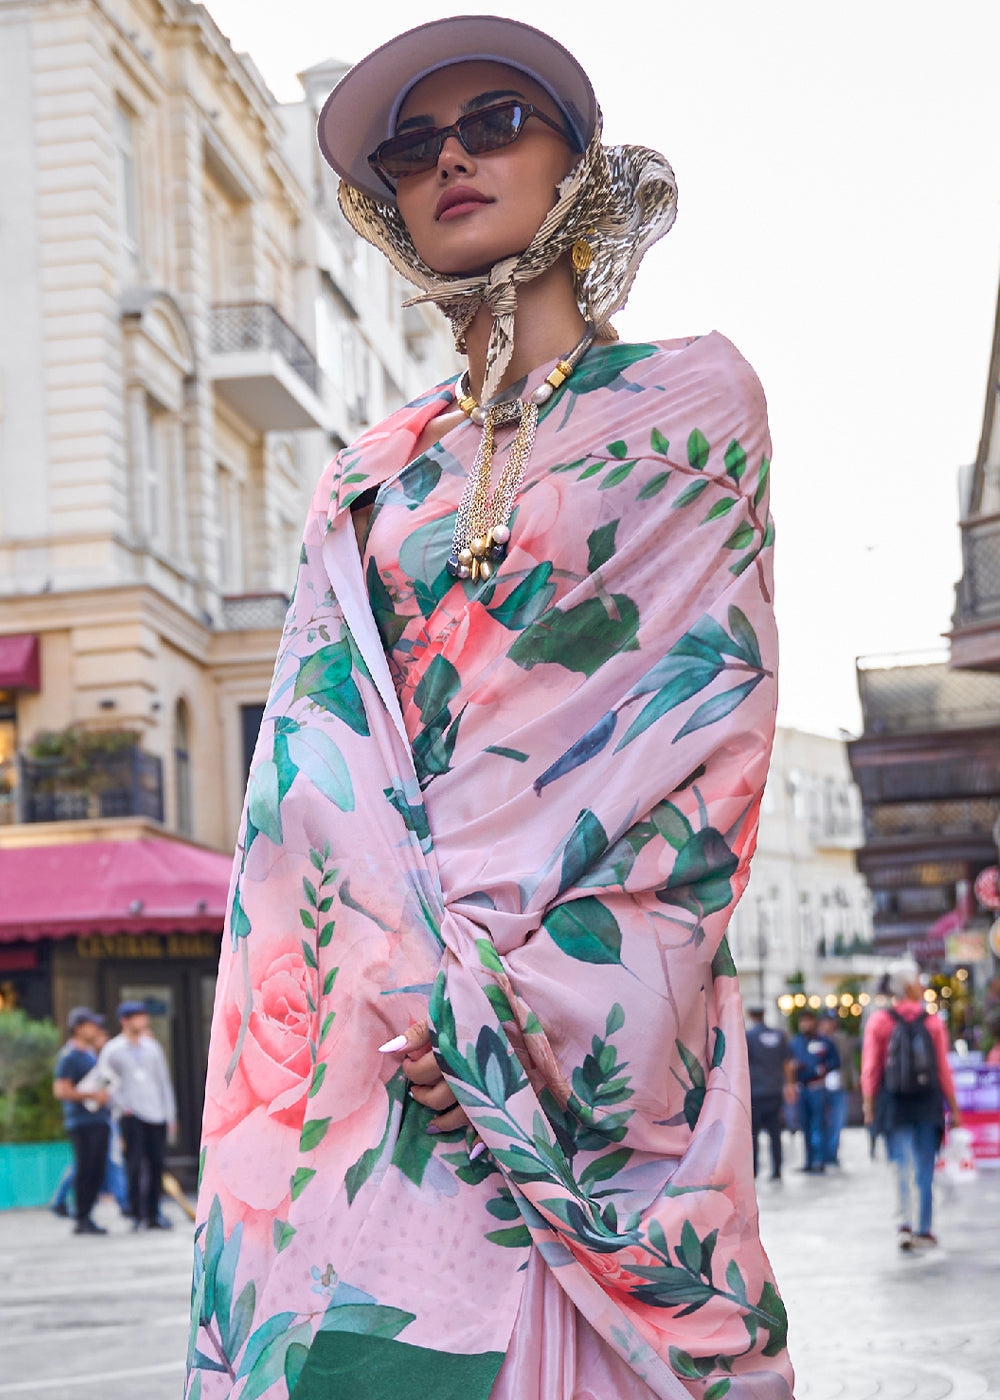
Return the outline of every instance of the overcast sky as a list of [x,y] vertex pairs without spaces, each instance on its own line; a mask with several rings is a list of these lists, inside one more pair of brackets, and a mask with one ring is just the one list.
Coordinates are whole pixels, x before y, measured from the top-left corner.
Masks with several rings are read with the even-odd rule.
[[[624,339],[655,339],[719,329],[732,339],[757,369],[769,400],[774,451],[772,504],[777,524],[777,606],[783,646],[780,722],[824,733],[859,729],[854,657],[941,647],[960,570],[956,469],[974,458],[980,432],[1000,266],[1000,127],[996,110],[1000,59],[1000,0],[840,0],[832,6],[793,0],[686,0],[618,6],[586,0],[548,8],[513,2],[503,12],[547,29],[570,48],[589,71],[605,114],[606,137],[655,146],[669,156],[679,182],[679,215],[674,230],[648,254],[626,310],[616,320]],[[399,31],[450,12],[414,0],[369,6],[302,0],[208,0],[207,8],[238,51],[248,51],[280,101],[301,97],[295,73],[330,56],[352,62]],[[495,7],[463,4],[458,12],[493,12]]]

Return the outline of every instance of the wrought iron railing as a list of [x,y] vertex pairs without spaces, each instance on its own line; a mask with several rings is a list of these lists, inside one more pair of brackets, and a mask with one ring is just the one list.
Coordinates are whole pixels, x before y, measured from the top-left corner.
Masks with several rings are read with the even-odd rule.
[[240,631],[263,629],[281,629],[284,625],[289,601],[286,595],[279,593],[229,595],[222,600],[222,627],[227,630]]
[[160,822],[164,821],[162,760],[137,748],[117,754],[91,758],[83,768],[60,759],[20,759],[18,791],[21,820],[28,823],[108,817],[142,816]]
[[315,357],[296,331],[287,323],[272,304],[260,302],[215,304],[211,309],[211,353],[225,354],[259,350],[271,350],[277,352],[315,394],[320,392],[321,372]]
[[962,522],[963,575],[956,588],[956,605],[954,625],[957,629],[980,622],[1000,620],[1000,516],[994,515]]
[[1000,725],[1000,676],[988,673],[950,669],[945,662],[880,666],[868,664],[862,657],[857,674],[866,737]]

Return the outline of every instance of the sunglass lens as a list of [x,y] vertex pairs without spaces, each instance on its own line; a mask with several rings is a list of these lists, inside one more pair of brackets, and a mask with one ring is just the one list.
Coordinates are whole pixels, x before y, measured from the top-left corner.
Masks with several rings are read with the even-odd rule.
[[382,165],[391,176],[396,177],[419,172],[430,168],[436,163],[440,150],[440,144],[434,133],[413,133],[413,135],[396,138],[392,141],[384,144],[379,153]]
[[460,124],[463,143],[473,154],[479,154],[497,149],[513,142],[519,134],[523,121],[523,110],[518,104],[508,104],[468,115]]

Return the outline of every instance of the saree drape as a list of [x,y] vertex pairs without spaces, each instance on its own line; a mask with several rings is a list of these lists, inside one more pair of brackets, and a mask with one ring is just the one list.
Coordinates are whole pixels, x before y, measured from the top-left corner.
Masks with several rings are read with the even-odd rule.
[[[447,386],[402,409],[332,462],[316,493],[249,783],[220,970],[207,1086],[188,1383],[188,1400],[396,1400],[403,1391],[464,1400],[517,1394],[502,1367],[533,1326],[528,1298],[554,1279],[593,1338],[663,1400],[790,1400],[784,1311],[759,1240],[752,1174],[744,1025],[725,925],[746,883],[774,727],[776,643],[771,604],[768,437],[764,399],[752,369],[718,333],[691,341],[593,347],[562,393],[543,408],[504,563],[490,582],[454,582],[445,572],[456,508],[479,437],[466,423],[411,462],[415,442],[452,396]],[[381,1042],[429,1015],[438,1063],[489,1152],[470,1161],[471,1135],[427,1133],[431,1115],[408,1095],[397,1057],[379,1055]],[[379,487],[363,560],[349,519],[351,500]]]

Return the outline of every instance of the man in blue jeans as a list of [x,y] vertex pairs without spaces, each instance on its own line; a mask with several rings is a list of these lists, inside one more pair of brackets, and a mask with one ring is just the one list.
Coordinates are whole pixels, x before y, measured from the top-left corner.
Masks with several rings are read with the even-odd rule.
[[806,1007],[799,1015],[799,1030],[790,1043],[791,1057],[794,1063],[799,1119],[805,1142],[805,1162],[800,1170],[818,1174],[825,1172],[828,1129],[826,1076],[840,1068],[840,1056],[832,1039],[818,1034],[816,1014]]
[[69,1039],[60,1051],[54,1070],[53,1094],[61,1102],[65,1129],[72,1142],[75,1168],[76,1234],[107,1234],[106,1230],[92,1219],[91,1212],[96,1202],[105,1173],[110,1127],[107,1089],[78,1088],[98,1063],[94,1048],[104,1022],[104,1017],[86,1007],[76,1007],[70,1011],[68,1018]]

